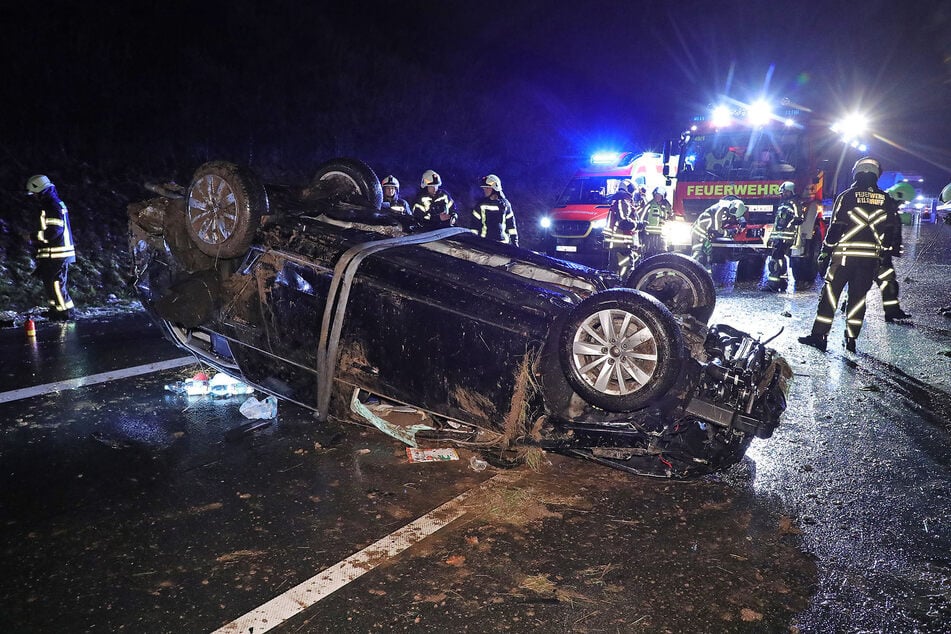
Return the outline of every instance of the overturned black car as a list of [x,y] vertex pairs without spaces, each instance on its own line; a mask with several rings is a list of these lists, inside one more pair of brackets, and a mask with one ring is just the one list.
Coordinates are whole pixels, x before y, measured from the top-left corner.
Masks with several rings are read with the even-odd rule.
[[[173,342],[208,364],[239,377],[263,391],[315,410],[317,419],[357,414],[406,444],[448,442],[482,451],[493,462],[515,463],[532,448],[568,453],[640,474],[664,477],[690,477],[725,468],[740,460],[753,437],[768,438],[781,420],[791,372],[783,359],[766,345],[727,325],[706,326],[715,302],[713,283],[705,269],[682,255],[664,254],[643,260],[627,279],[483,239],[459,227],[414,234],[411,217],[395,217],[382,208],[379,182],[368,166],[351,159],[337,159],[322,165],[306,187],[262,184],[249,170],[226,162],[210,162],[198,168],[189,186],[151,186],[161,196],[129,206],[135,285],[143,304]],[[402,425],[368,413],[358,395],[368,393],[427,413],[425,424]]]

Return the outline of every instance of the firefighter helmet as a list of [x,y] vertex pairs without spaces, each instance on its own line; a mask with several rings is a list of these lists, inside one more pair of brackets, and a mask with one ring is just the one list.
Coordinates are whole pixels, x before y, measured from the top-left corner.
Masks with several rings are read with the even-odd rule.
[[619,182],[618,187],[619,192],[622,190],[628,193],[634,193],[634,187],[630,179],[624,179]]
[[795,184],[791,181],[784,181],[780,186],[780,193],[781,197],[791,197],[795,195]]
[[662,186],[658,186],[653,189],[652,195],[659,195],[662,197],[666,197],[667,191],[666,193],[666,188]]
[[914,187],[907,182],[899,182],[885,191],[894,199],[899,202],[907,202],[913,199],[916,194]]
[[940,200],[944,203],[951,202],[951,183],[947,184],[942,190],[940,194]]
[[433,186],[438,187],[442,185],[442,181],[440,175],[433,170],[429,169],[424,172],[421,179],[421,187]]
[[481,178],[480,187],[486,188],[490,188],[494,191],[500,193],[502,192],[502,187],[500,179],[494,174],[490,174]]
[[730,202],[729,208],[733,213],[736,218],[740,218],[744,216],[747,210],[747,206],[742,201],[737,199]]
[[29,195],[37,194],[42,192],[53,185],[50,179],[44,175],[34,175],[27,180],[26,187]]
[[881,176],[882,170],[881,166],[878,160],[870,157],[863,157],[856,162],[852,170],[852,177],[854,180],[858,173],[873,173],[877,178]]
[[387,175],[381,182],[381,187],[393,187],[398,191],[400,187],[400,184],[397,178],[392,175]]

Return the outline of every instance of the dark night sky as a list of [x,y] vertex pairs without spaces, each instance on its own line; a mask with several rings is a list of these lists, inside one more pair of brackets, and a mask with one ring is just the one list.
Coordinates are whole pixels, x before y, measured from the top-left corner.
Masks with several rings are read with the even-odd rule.
[[886,1],[724,2],[709,1],[560,3],[527,1],[298,3],[276,1],[87,3],[54,1],[45,3],[4,3],[0,13],[0,62],[8,96],[2,123],[7,156],[45,151],[57,144],[99,160],[111,152],[126,161],[138,160],[135,150],[154,149],[152,157],[196,150],[264,155],[274,162],[313,162],[307,152],[358,155],[378,167],[414,170],[445,163],[461,173],[525,163],[540,171],[553,164],[571,164],[598,147],[655,148],[723,92],[740,99],[763,90],[776,97],[790,97],[831,119],[856,106],[870,113],[877,133],[903,151],[879,140],[871,145],[891,169],[918,170],[940,187],[951,175],[951,11],[947,3]]

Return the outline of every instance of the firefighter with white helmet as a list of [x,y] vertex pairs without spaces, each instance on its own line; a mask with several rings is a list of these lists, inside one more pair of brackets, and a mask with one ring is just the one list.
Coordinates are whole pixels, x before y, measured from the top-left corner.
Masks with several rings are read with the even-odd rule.
[[451,195],[441,188],[442,180],[439,174],[432,169],[428,169],[423,173],[420,183],[420,190],[412,209],[413,215],[423,230],[433,230],[452,226],[456,223],[458,215],[453,208],[454,202]]
[[618,182],[617,189],[611,198],[610,207],[607,223],[602,232],[602,237],[605,247],[610,251],[609,268],[624,278],[638,256],[636,249],[636,239],[635,235],[638,220],[634,207],[633,186],[630,180],[624,179]]
[[644,226],[643,237],[644,255],[648,256],[667,251],[663,236],[663,226],[673,215],[671,204],[666,198],[666,187],[658,186],[653,189],[651,200],[646,203],[640,216]]
[[887,189],[888,198],[886,202],[886,219],[883,224],[884,232],[883,252],[878,269],[875,275],[875,280],[882,294],[882,300],[886,322],[891,322],[910,319],[911,315],[903,310],[900,306],[899,297],[899,286],[892,259],[902,255],[902,228],[899,210],[902,205],[912,200],[916,194],[914,187],[906,182],[900,182]]
[[789,252],[796,239],[798,227],[803,223],[803,211],[800,201],[796,198],[795,184],[791,181],[784,181],[780,187],[780,199],[775,205],[775,219],[768,246],[770,250],[767,261],[767,280],[766,289],[775,292],[784,292],[788,286]]
[[67,286],[69,264],[75,262],[76,256],[67,208],[59,196],[55,186],[46,175],[34,175],[28,179],[26,186],[28,195],[36,197],[39,203],[38,229],[35,235],[35,246],[36,273],[43,281],[50,310],[48,314],[51,320],[66,321],[72,319],[75,313],[74,304],[70,297]]
[[514,213],[510,203],[503,193],[500,178],[494,174],[490,174],[480,179],[480,186],[484,196],[475,206],[471,213],[472,217],[470,229],[481,237],[519,247],[518,233]]
[[692,226],[692,257],[709,269],[712,262],[712,240],[726,236],[732,228],[745,223],[746,205],[740,200],[732,196],[727,196],[703,211],[694,222]]
[[844,345],[848,351],[855,352],[857,338],[863,325],[866,306],[866,295],[874,280],[886,242],[883,224],[886,219],[886,207],[889,196],[877,186],[882,171],[880,163],[875,158],[865,157],[858,160],[852,169],[853,185],[836,198],[833,206],[831,222],[819,257],[820,267],[827,266],[816,315],[811,333],[798,339],[800,343],[825,351],[827,346],[827,335],[831,328],[840,296],[845,286],[849,286]]
[[383,209],[397,216],[403,216],[412,215],[412,210],[409,203],[399,195],[400,185],[399,181],[394,175],[389,175],[381,180],[381,185],[383,193]]

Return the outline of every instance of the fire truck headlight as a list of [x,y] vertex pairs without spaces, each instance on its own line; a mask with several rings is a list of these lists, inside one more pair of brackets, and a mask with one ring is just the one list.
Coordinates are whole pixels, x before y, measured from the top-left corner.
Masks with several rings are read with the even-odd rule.
[[662,234],[665,241],[668,245],[674,245],[681,246],[691,244],[691,225],[683,221],[671,221],[665,223],[662,229]]
[[548,229],[551,227],[552,223],[550,218],[546,216],[543,216],[539,221],[540,226],[544,229]]
[[608,219],[604,218],[591,222],[591,230],[598,229],[603,229],[607,224],[607,220]]

